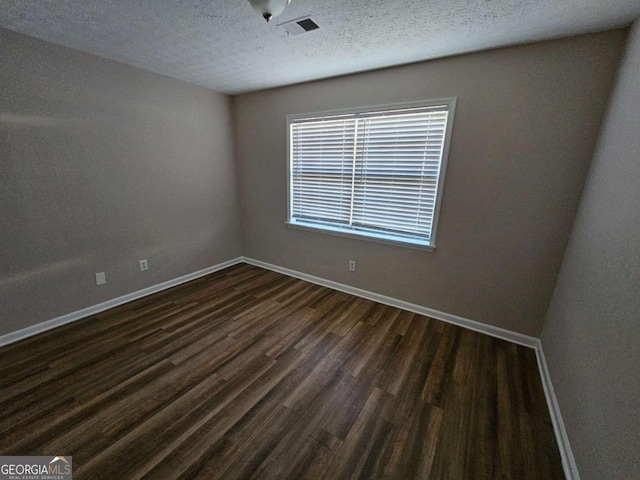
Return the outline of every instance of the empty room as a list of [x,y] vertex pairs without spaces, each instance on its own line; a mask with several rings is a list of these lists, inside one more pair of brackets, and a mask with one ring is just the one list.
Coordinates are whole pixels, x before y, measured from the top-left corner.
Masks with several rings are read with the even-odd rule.
[[502,479],[632,480],[640,477],[640,4],[635,0],[523,0],[264,0],[186,1],[8,0],[0,2],[0,479],[314,479],[479,480]]

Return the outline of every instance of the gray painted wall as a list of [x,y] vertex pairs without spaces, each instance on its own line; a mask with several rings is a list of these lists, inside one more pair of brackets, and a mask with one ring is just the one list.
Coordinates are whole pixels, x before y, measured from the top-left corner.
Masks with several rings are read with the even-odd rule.
[[640,478],[640,141],[640,21],[636,21],[631,33],[628,46],[590,170],[570,240],[542,333],[542,342],[554,386],[582,480],[624,480]]
[[[0,29],[0,334],[13,331],[222,262],[241,254],[237,202],[230,99],[225,95]],[[100,287],[94,286],[94,272],[106,271],[108,283]],[[137,262],[142,258],[149,259],[150,271],[140,273]]]
[[[530,335],[539,334],[558,271],[625,38],[625,31],[611,32],[490,51],[266,91],[234,97],[240,193],[246,256]],[[286,228],[287,190],[286,114],[291,114],[453,96],[458,97],[458,102],[435,252],[428,252]],[[357,260],[357,273],[347,272],[348,259]]]

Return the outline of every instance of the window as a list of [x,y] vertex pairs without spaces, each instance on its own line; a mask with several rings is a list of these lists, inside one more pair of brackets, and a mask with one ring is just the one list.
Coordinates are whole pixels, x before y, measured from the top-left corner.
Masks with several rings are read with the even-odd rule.
[[455,105],[455,98],[435,101],[316,114],[288,116],[289,138],[289,225],[386,242],[399,243],[428,248],[434,248],[438,213]]

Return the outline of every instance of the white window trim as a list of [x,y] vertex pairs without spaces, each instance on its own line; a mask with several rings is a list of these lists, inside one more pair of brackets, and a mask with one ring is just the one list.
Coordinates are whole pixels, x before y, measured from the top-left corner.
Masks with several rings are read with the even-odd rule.
[[[443,194],[457,99],[457,97],[446,97],[448,98],[433,99],[421,101],[386,104],[355,108],[349,108],[297,114],[290,114],[286,116],[287,170],[287,218],[284,223],[291,228],[371,242],[386,244],[427,251],[435,251],[438,226]],[[433,217],[433,223],[429,245],[418,241],[414,242],[406,238],[393,239],[391,235],[377,235],[373,233],[361,234],[349,232],[331,226],[303,225],[290,221],[291,215],[291,178],[292,160],[290,129],[291,123],[298,119],[304,119],[315,116],[324,116],[346,114],[356,114],[379,110],[437,106],[444,105],[449,106],[447,125],[444,139],[436,199]]]

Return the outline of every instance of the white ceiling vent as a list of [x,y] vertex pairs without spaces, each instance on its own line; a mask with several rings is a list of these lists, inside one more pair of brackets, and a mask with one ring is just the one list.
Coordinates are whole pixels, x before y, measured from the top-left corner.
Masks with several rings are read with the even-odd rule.
[[305,17],[289,21],[276,25],[285,30],[288,34],[293,35],[297,35],[315,30],[319,28],[318,24],[310,17]]

